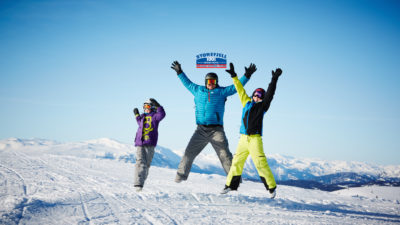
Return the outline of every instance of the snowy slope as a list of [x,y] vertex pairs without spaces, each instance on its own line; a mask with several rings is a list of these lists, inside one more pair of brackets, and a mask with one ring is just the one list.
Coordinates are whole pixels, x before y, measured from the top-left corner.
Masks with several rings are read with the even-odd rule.
[[373,198],[385,200],[390,201],[396,201],[397,204],[400,204],[400,188],[398,187],[376,186],[366,186],[362,187],[359,187],[347,189],[343,189],[338,191],[333,192],[333,193],[337,193],[338,195],[355,197],[360,198],[364,198],[373,199]]
[[[388,190],[379,190],[386,195],[372,196],[345,194],[338,192],[327,192],[316,190],[309,190],[281,185],[278,188],[277,199],[269,200],[262,184],[248,181],[243,182],[238,192],[222,195],[218,194],[225,182],[225,177],[220,175],[192,173],[188,181],[178,184],[173,181],[177,169],[164,168],[153,166],[143,192],[138,193],[133,190],[133,175],[134,165],[123,160],[111,160],[127,155],[127,147],[109,139],[101,139],[86,142],[65,144],[43,140],[25,141],[20,140],[2,141],[0,147],[0,224],[396,224],[400,223],[400,203],[393,193],[399,193],[399,188],[392,187]],[[175,154],[164,156],[174,158]]]
[[[299,159],[288,156],[276,155],[268,155],[268,162],[277,180],[312,180],[322,182],[327,178],[321,177],[327,175],[345,173],[349,172],[358,174],[371,176],[375,179],[383,178],[398,178],[400,181],[400,165],[386,166],[382,166],[359,162],[335,161],[327,161],[316,159]],[[134,163],[135,161],[135,149],[133,145],[129,144],[124,144],[114,140],[106,138],[81,142],[60,143],[60,142],[38,139],[24,139],[10,138],[0,141],[0,150],[13,149],[33,149],[36,151],[52,151],[53,154],[70,155],[87,158],[104,158]],[[202,153],[196,158],[191,171],[209,174],[216,174],[225,175],[218,158],[213,154],[206,154]],[[162,167],[173,168],[177,168],[183,152],[173,151],[165,147],[157,146],[152,165]],[[255,167],[249,157],[246,163],[243,174],[246,178],[258,179],[258,175],[256,171]],[[331,182],[330,179],[325,182]]]
[[135,223],[144,224],[179,224],[244,223],[248,221],[252,224],[273,223],[283,224],[335,223],[347,224],[364,223],[393,223],[400,222],[398,214],[399,206],[395,201],[341,196],[320,191],[280,186],[278,198],[274,200],[267,199],[265,191],[260,183],[244,182],[239,192],[221,196],[218,192],[224,184],[225,176],[192,174],[191,179],[185,183],[177,184],[172,181],[175,174],[175,170],[153,167],[148,181],[142,193],[135,193],[132,188],[133,165],[116,161],[100,159],[88,159],[69,156],[46,154],[31,154],[33,151],[16,150],[0,152],[1,160],[1,206],[2,222],[9,224],[17,223],[42,224],[110,223],[123,224]]

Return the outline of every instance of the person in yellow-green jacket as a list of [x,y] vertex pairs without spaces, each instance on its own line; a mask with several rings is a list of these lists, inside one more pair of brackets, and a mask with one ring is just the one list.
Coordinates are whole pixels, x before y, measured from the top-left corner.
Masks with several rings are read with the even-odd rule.
[[[236,152],[233,158],[231,167],[227,177],[225,187],[221,192],[221,194],[225,194],[230,191],[237,190],[239,186],[244,165],[249,154],[250,154],[259,175],[264,185],[269,192],[272,199],[276,196],[276,182],[269,166],[263,149],[262,134],[262,128],[264,115],[269,108],[275,92],[278,79],[282,72],[283,71],[279,68],[272,72],[272,78],[266,93],[263,88],[258,88],[253,92],[251,97],[248,96],[245,91],[242,84],[238,79],[232,63],[230,63],[230,69],[226,71],[231,75],[235,87],[238,93],[241,102],[243,106],[241,127],[240,130],[241,135]],[[251,64],[248,69],[245,66],[245,70],[256,70],[255,65]]]

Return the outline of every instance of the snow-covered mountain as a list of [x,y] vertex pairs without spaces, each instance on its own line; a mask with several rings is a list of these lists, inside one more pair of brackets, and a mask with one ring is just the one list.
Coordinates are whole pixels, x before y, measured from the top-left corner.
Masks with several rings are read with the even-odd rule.
[[[238,191],[222,195],[218,193],[225,185],[226,176],[192,172],[188,180],[179,184],[173,182],[180,157],[171,150],[159,146],[153,166],[142,192],[135,192],[133,186],[134,156],[134,147],[108,139],[102,139],[71,143],[63,143],[39,139],[25,140],[12,138],[0,142],[0,224],[164,224],[381,224],[400,224],[400,187],[372,186],[329,192],[288,186],[278,183],[276,199],[270,199],[262,183],[244,180]],[[212,172],[214,167],[219,167],[216,157],[201,154],[196,165],[198,170]],[[302,168],[286,162],[285,168]],[[296,160],[280,156],[286,160]]]
[[[268,162],[276,178],[279,183],[309,188],[316,188],[324,190],[335,190],[340,189],[346,186],[360,186],[368,184],[391,185],[400,186],[400,165],[386,166],[382,166],[361,162],[333,161],[328,161],[316,159],[299,159],[292,157],[279,155],[267,155]],[[107,138],[78,142],[63,143],[54,141],[39,139],[26,139],[11,138],[0,141],[0,150],[9,149],[23,149],[35,151],[50,151],[54,154],[63,155],[68,155],[87,158],[100,158],[135,163],[135,147],[130,144],[126,144]],[[218,159],[215,154],[200,154],[196,159],[192,167],[192,172],[225,175]],[[183,152],[173,151],[165,147],[157,146],[156,151],[152,163],[153,166],[164,167],[173,169],[177,168]],[[248,179],[257,180],[259,179],[256,169],[249,157],[244,168],[243,177]]]

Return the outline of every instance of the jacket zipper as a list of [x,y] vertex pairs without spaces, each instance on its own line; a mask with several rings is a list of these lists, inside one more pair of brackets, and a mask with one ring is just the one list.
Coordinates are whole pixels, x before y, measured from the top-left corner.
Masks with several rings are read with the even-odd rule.
[[253,106],[254,105],[251,105],[248,111],[247,118],[247,126],[246,131],[245,131],[248,136],[249,121],[250,113]]

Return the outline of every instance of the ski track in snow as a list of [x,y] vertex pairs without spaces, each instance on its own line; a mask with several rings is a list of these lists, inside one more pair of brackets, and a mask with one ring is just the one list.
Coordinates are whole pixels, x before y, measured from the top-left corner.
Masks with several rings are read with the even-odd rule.
[[6,203],[1,205],[6,208],[10,208],[8,207],[11,206],[2,200],[5,199],[10,195],[14,197],[15,207],[8,212],[4,212],[3,210],[0,210],[0,213],[5,213],[4,217],[8,219],[3,221],[3,215],[1,221],[3,222],[19,224],[19,221],[22,216],[24,208],[24,204],[25,204],[27,200],[26,195],[26,185],[24,179],[15,171],[5,166],[0,164],[0,175],[2,182],[1,187],[0,201]]
[[135,192],[133,188],[133,179],[134,165],[113,160],[80,158],[75,156],[61,155],[48,151],[16,149],[12,150],[0,150],[0,224],[166,224],[361,224],[400,224],[400,205],[398,200],[365,197],[361,196],[348,196],[316,190],[309,190],[281,185],[277,188],[277,199],[269,199],[266,191],[261,183],[244,181],[238,191],[220,195],[219,191],[223,188],[226,177],[222,176],[191,173],[188,180],[179,184],[173,181],[176,170],[156,167],[150,168],[150,173],[142,192]]

